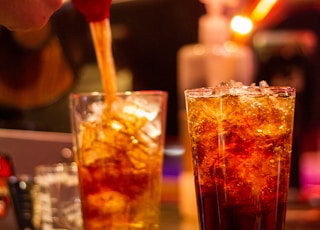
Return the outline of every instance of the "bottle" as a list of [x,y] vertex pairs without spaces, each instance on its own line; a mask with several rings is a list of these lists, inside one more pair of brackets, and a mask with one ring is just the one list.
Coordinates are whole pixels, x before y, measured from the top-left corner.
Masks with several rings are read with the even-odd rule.
[[33,221],[33,201],[31,195],[33,184],[33,179],[31,176],[23,174],[18,176],[19,177],[13,176],[9,177],[8,181],[8,185],[11,196],[12,204],[13,202],[14,211],[18,226],[19,226],[19,230],[34,230]]
[[197,219],[197,211],[194,186],[194,181],[191,152],[188,134],[184,95],[184,90],[190,88],[206,87],[210,86],[213,87],[221,82],[225,82],[231,80],[240,81],[246,84],[250,84],[253,78],[253,55],[251,49],[246,46],[240,45],[230,41],[231,35],[229,19],[223,13],[223,7],[227,6],[229,0],[199,0],[206,5],[207,14],[203,15],[199,18],[199,24],[198,37],[199,43],[187,45],[180,48],[177,55],[178,95],[179,137],[179,141],[184,147],[184,151],[182,166],[182,171],[179,176],[178,184],[179,202],[179,209],[182,215],[190,219]]

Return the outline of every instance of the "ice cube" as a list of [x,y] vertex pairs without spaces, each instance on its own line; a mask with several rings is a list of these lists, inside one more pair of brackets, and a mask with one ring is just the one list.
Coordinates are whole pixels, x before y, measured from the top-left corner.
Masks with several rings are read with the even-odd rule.
[[111,191],[101,191],[100,193],[90,194],[89,194],[87,199],[88,203],[88,207],[90,207],[90,209],[97,210],[100,212],[104,214],[113,214],[121,212],[126,208],[126,203],[130,200],[126,196],[118,192],[109,190]]
[[143,132],[150,137],[150,138],[155,140],[156,138],[160,137],[160,136],[162,132],[161,122],[160,119],[157,119],[151,122],[146,123],[146,124],[142,129]]
[[131,163],[133,168],[136,169],[142,169],[146,168],[149,160],[149,155],[141,148],[138,147],[128,151],[127,154],[128,157]]
[[264,88],[269,87],[269,84],[264,80],[263,80],[259,82],[259,86],[260,88]]
[[232,95],[254,95],[267,94],[271,94],[272,92],[267,82],[263,80],[259,82],[259,86],[257,87],[255,83],[250,84],[249,86],[245,85],[241,82],[233,81],[235,80],[231,80],[227,82],[222,82],[220,83],[214,88],[215,96]]
[[87,115],[86,120],[90,122],[95,122],[100,121],[104,110],[106,106],[106,103],[103,101],[99,102],[97,102],[92,104],[88,110],[88,111]]
[[150,121],[157,117],[161,110],[162,98],[158,97],[158,95],[152,96],[148,96],[148,98],[145,98],[138,95],[132,94],[131,96],[127,98],[127,102],[134,104],[137,110],[136,115],[137,113],[139,117],[145,117]]
[[75,198],[74,200],[71,200],[67,202],[63,202],[59,210],[60,213],[61,211],[61,222],[62,226],[67,227],[69,228],[67,229],[81,230],[82,228],[82,220],[81,203],[79,198]]
[[145,168],[148,164],[153,155],[157,154],[159,152],[159,148],[160,148],[157,141],[152,139],[146,134],[144,132],[138,131],[135,135],[133,142],[133,146],[132,144],[128,149],[127,147],[127,155],[134,169],[141,169]]

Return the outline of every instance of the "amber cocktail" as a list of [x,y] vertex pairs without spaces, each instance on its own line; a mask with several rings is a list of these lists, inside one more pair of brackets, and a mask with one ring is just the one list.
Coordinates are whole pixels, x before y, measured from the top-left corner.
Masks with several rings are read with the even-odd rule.
[[144,229],[158,229],[159,204],[160,200],[162,164],[165,129],[166,105],[167,93],[158,91],[140,91],[142,92],[117,93],[113,100],[106,102],[104,94],[73,94],[70,99],[75,154],[78,170],[84,224],[85,230]]
[[295,97],[295,89],[288,87],[274,87],[244,86],[230,83],[221,85],[215,88],[190,89],[185,91],[189,133],[191,140],[199,218],[202,230],[284,230],[286,211],[286,206],[289,183],[290,163],[291,158]]

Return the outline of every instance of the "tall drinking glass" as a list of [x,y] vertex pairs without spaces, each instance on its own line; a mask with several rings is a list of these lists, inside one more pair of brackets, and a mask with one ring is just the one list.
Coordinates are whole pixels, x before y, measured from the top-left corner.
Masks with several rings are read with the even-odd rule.
[[295,88],[285,87],[233,86],[227,84],[212,88],[191,89],[185,91],[188,125],[192,151],[199,220],[202,230],[284,230],[289,182],[295,98]]
[[106,99],[104,94],[95,93],[83,94],[74,94],[70,96],[70,106],[75,157],[78,167],[78,173],[84,225],[86,230],[143,229],[158,229],[159,208],[161,188],[161,179],[165,128],[167,93],[162,91],[138,91],[140,92],[117,93],[115,98],[111,101]]

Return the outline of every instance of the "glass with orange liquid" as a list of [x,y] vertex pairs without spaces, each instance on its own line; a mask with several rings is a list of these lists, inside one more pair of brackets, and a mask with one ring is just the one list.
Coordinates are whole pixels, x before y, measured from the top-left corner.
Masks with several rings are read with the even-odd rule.
[[160,91],[142,91],[138,92],[116,93],[111,100],[106,100],[104,93],[74,94],[70,96],[70,106],[75,156],[78,167],[79,182],[84,226],[86,230],[132,229],[158,229],[158,222],[161,187],[162,164],[165,130],[167,93]]
[[189,133],[192,150],[193,162],[198,208],[198,212],[201,229],[228,230],[283,230],[285,225],[286,207],[289,183],[290,165],[291,157],[295,99],[295,89],[288,87],[269,87],[249,86],[227,83],[213,88],[191,89],[185,91]]

